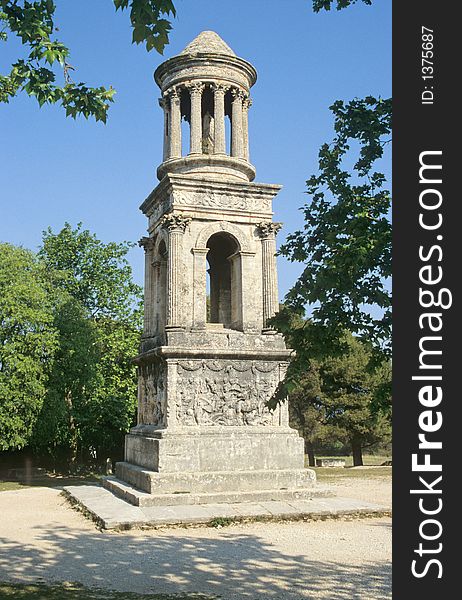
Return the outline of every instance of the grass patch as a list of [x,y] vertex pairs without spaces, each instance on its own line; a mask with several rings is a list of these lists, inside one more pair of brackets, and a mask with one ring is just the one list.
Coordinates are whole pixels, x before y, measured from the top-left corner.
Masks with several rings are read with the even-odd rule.
[[323,481],[335,479],[376,479],[391,478],[392,474],[392,468],[388,467],[377,467],[369,468],[365,467],[361,468],[328,468],[314,467],[318,481]]
[[14,481],[6,481],[0,480],[0,492],[5,491],[9,491],[21,489],[25,487],[30,487],[20,482]]
[[[390,456],[376,455],[363,455],[363,460],[364,466],[381,466],[384,462],[392,460]],[[340,459],[345,460],[345,467],[353,467],[353,461],[352,456],[315,456],[316,459]],[[309,467],[308,466],[308,458],[305,454],[305,466]],[[330,469],[334,469],[333,467]]]
[[5,491],[9,491],[23,489],[27,487],[45,487],[60,488],[72,485],[82,485],[92,483],[97,483],[100,479],[98,475],[73,476],[49,473],[43,476],[31,478],[29,481],[25,480],[16,480],[0,479],[0,492]]
[[[345,460],[345,467],[309,467],[315,470],[318,481],[327,481],[337,479],[376,479],[391,478],[393,470],[389,467],[384,467],[380,466],[385,462],[391,460],[391,457],[379,455],[363,455],[364,466],[360,468],[353,468],[352,456],[318,456],[315,458],[339,458]],[[305,466],[308,467],[308,457],[306,455],[305,460]]]
[[0,583],[0,598],[4,599],[25,600],[216,600],[218,596],[207,596],[195,593],[174,595],[166,594],[152,594],[144,595],[128,592],[120,592],[98,589],[88,588],[76,583],[66,583],[55,584],[57,585],[33,584],[14,584]]
[[216,517],[209,522],[209,526],[212,527],[217,528],[226,527],[230,525],[234,522],[235,522],[235,519],[228,517]]

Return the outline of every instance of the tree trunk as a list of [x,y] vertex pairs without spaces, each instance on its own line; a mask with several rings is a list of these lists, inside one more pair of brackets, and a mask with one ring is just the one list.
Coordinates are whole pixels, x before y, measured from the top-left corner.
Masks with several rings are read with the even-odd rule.
[[74,471],[77,460],[78,445],[77,442],[77,435],[74,417],[73,414],[73,406],[72,393],[69,389],[65,395],[65,400],[68,408],[69,414],[69,428],[71,436],[70,443],[70,469]]
[[353,459],[353,466],[363,466],[362,445],[360,441],[355,439],[354,438],[351,442],[352,451]]
[[314,450],[312,442],[306,439],[305,440],[305,453],[308,457],[309,465],[311,467],[315,466],[315,457]]

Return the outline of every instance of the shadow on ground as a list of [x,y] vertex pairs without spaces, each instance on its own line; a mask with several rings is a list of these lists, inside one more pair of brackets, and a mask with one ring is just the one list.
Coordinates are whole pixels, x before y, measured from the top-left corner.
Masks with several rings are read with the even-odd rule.
[[323,598],[327,600],[389,600],[391,596],[391,566],[384,563],[368,563],[358,566],[311,560],[309,556],[309,539],[307,539],[307,556],[283,555],[267,541],[254,534],[224,530],[218,539],[211,539],[203,535],[192,537],[177,529],[174,536],[159,532],[148,535],[116,534],[77,530],[59,526],[37,532],[36,541],[42,547],[22,545],[7,538],[0,538],[0,581],[32,582],[37,581],[73,581],[92,586],[135,592],[176,594],[195,592],[219,596],[227,600],[270,598],[292,600],[304,598]]

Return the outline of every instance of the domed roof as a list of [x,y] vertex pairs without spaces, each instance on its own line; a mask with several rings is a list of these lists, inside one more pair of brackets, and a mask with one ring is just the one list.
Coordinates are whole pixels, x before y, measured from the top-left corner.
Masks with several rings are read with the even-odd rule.
[[237,56],[234,52],[223,40],[218,34],[213,31],[202,31],[195,39],[190,42],[180,54],[181,55],[205,54],[206,53],[219,54],[231,56]]

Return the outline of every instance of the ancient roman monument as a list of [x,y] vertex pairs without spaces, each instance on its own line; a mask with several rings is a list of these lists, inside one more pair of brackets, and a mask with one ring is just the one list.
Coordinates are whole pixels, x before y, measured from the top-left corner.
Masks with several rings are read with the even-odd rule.
[[136,360],[139,370],[138,423],[126,437],[124,462],[116,464],[116,479],[108,479],[104,485],[133,503],[158,505],[193,504],[305,497],[311,495],[315,477],[314,472],[304,468],[304,441],[289,425],[287,402],[270,411],[266,405],[287,370],[290,353],[281,336],[268,326],[268,320],[278,309],[275,237],[280,225],[272,221],[272,202],[281,186],[254,182],[255,170],[249,159],[248,113],[251,106],[250,89],[256,80],[255,67],[237,56],[216,33],[205,31],[192,41],[181,53],[160,65],[153,76],[161,91],[160,104],[164,117],[163,161],[157,169],[159,183],[140,207],[148,220],[148,235],[139,241],[145,252],[145,318],[140,353]]

